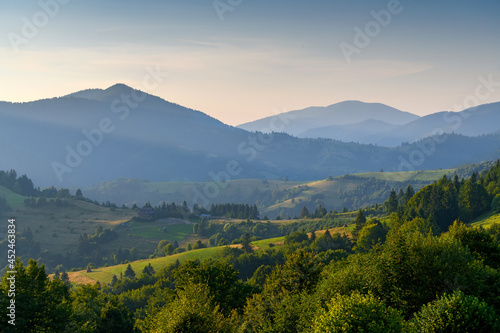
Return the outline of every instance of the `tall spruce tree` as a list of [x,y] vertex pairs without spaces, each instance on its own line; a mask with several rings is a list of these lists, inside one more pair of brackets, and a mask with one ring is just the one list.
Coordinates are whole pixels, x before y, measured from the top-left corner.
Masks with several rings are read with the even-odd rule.
[[398,205],[398,198],[394,188],[393,188],[390,193],[389,197],[385,203],[385,206],[389,214],[397,211]]
[[355,219],[354,223],[355,227],[354,225],[353,235],[355,239],[356,238],[359,236],[359,233],[366,223],[366,217],[365,217],[362,209],[359,209],[359,210]]
[[136,274],[135,273],[130,264],[129,263],[123,275],[125,278],[134,279]]

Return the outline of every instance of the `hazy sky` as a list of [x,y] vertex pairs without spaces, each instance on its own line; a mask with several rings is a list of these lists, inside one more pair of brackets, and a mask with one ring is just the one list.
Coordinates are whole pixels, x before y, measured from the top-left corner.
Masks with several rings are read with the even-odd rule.
[[[0,101],[26,101],[63,95],[87,88],[105,88],[119,82],[143,90],[147,90],[143,83],[149,68],[159,68],[162,73],[167,73],[156,88],[147,92],[176,103],[202,111],[228,124],[235,125],[277,113],[312,106],[324,106],[347,100],[379,102],[420,115],[458,108],[465,103],[500,101],[500,1],[431,1],[419,0],[383,1],[311,0],[307,1],[221,0],[144,0],[140,1],[122,0],[42,0],[38,1],[2,1],[0,6]],[[348,62],[342,48],[351,52]]]

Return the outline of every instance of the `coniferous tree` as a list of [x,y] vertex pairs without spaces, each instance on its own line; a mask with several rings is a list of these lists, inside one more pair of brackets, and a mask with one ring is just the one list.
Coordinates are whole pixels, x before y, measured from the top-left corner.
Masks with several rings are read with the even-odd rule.
[[408,185],[405,192],[403,199],[403,205],[406,205],[411,198],[412,198],[415,193],[415,192],[411,184],[408,184]]
[[66,271],[64,271],[61,275],[60,277],[61,281],[65,283],[66,285],[70,285],[70,282],[69,277]]
[[486,211],[490,208],[491,200],[486,190],[482,185],[477,182],[477,176],[474,172],[471,177],[461,186],[459,194],[460,217],[463,221],[467,222],[477,217]]
[[316,218],[321,218],[327,215],[327,210],[320,204],[319,204],[315,211],[314,216]]
[[136,274],[135,273],[130,264],[129,263],[123,275],[125,278],[134,279]]
[[404,196],[404,192],[402,188],[400,188],[397,195],[398,201],[400,204]]
[[393,188],[390,193],[389,197],[385,203],[385,206],[389,214],[397,211],[398,205],[398,200],[397,195],[394,189],[395,188]]
[[309,212],[306,206],[305,205],[302,209],[300,216],[300,218],[305,218],[309,217]]
[[250,235],[247,233],[246,232],[242,238],[242,249],[245,253],[249,253],[252,252],[251,242],[250,239]]
[[149,263],[149,264],[145,266],[142,272],[145,275],[153,276],[155,274],[155,270],[154,269],[151,265],[151,263]]
[[111,288],[112,287],[116,284],[118,280],[116,276],[117,275],[113,275],[112,279],[110,283]]
[[453,183],[457,192],[459,192],[461,183],[459,178],[457,174],[455,174],[453,179]]
[[366,217],[365,217],[362,209],[361,208],[358,212],[354,222],[354,226],[353,235],[356,239],[358,237],[359,233],[366,223]]

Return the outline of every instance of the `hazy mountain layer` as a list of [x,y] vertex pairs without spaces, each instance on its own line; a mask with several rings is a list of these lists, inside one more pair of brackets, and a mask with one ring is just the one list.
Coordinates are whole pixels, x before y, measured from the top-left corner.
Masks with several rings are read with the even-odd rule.
[[282,132],[297,136],[308,136],[303,134],[314,129],[335,125],[346,125],[360,123],[369,120],[376,120],[387,123],[397,125],[405,124],[420,117],[410,113],[401,111],[383,104],[377,103],[365,103],[358,101],[345,101],[325,107],[311,107],[300,110],[292,111],[279,115],[279,119],[283,119],[287,122],[282,127],[273,126],[273,119],[277,118],[276,116],[268,117],[251,122],[239,125],[238,127],[249,131],[254,131],[269,132],[273,131]]
[[[67,96],[28,103],[0,103],[0,169],[16,169],[19,174],[27,173],[39,186],[85,187],[120,178],[141,178],[153,181],[214,181],[220,188],[222,179],[285,179],[305,181],[352,173],[383,170],[398,171],[443,168],[499,157],[500,136],[494,135],[476,138],[454,135],[432,138],[419,143],[391,148],[321,139],[303,139],[284,134],[272,134],[252,133],[229,126],[201,112],[185,108],[154,96],[141,93],[123,85],[115,85],[105,90],[95,89],[78,92]],[[279,118],[272,121],[276,125],[285,125],[284,120]],[[216,187],[207,190],[206,196],[215,195]]]
[[[315,138],[325,138],[350,142],[373,144],[390,147],[395,147],[408,142],[413,142],[433,135],[445,133],[455,133],[470,136],[476,136],[500,132],[500,102],[482,105],[459,112],[440,112],[421,117],[394,109],[382,104],[367,103],[348,101],[322,108],[316,107],[286,113],[273,117],[288,120],[287,125],[274,130],[278,132],[283,132],[300,137]],[[269,131],[273,116],[237,126],[244,129],[252,131]]]

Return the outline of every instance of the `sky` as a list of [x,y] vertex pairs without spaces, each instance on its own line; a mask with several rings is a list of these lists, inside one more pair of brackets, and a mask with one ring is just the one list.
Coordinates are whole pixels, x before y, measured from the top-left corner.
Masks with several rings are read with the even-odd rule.
[[[445,110],[459,111],[469,106],[500,101],[500,0],[463,1],[397,0],[383,1],[311,0],[307,1],[221,0],[40,0],[36,1],[0,1],[0,101],[23,102],[64,95],[88,88],[106,88],[116,83],[123,83],[181,105],[204,112],[230,125],[235,125],[283,112],[314,106],[325,106],[347,100],[384,103],[401,110],[423,115]],[[157,73],[156,84],[147,84],[152,71]]]

